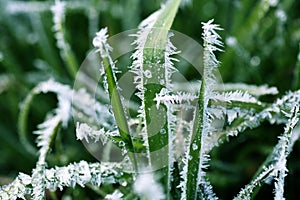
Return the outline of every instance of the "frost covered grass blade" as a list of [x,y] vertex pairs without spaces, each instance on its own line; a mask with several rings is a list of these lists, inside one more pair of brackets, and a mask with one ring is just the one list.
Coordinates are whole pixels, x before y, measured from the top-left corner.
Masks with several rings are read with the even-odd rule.
[[108,39],[107,28],[104,28],[99,31],[93,41],[93,45],[97,48],[97,52],[99,52],[102,59],[102,63],[101,63],[103,70],[102,74],[105,78],[105,88],[106,88],[110,98],[110,101],[113,112],[120,135],[125,143],[126,149],[130,158],[132,163],[134,164],[134,168],[136,169],[137,165],[133,154],[134,148],[131,136],[129,127],[127,123],[127,119],[124,107],[119,92],[119,87],[117,83],[115,63],[110,56],[110,52],[112,51],[112,47],[108,44],[107,39]]
[[[219,36],[216,31],[219,30],[223,30],[217,25],[213,24],[213,20],[211,20],[206,23],[202,23],[203,32],[202,34],[204,42],[204,64],[202,78],[197,106],[194,116],[194,123],[193,127],[192,134],[189,139],[189,144],[184,163],[185,164],[184,169],[181,174],[183,181],[180,186],[182,189],[182,199],[198,199],[200,195],[207,195],[213,199],[213,193],[210,191],[201,191],[199,187],[201,184],[205,183],[204,178],[205,174],[204,169],[206,168],[209,157],[205,147],[209,132],[212,131],[210,126],[210,121],[207,106],[208,108],[208,102],[213,96],[213,86],[216,84],[214,75],[213,74],[219,63],[216,58],[214,52],[222,50],[218,47],[222,47],[222,43]],[[202,192],[205,194],[198,194]]]
[[[163,177],[161,181],[167,194],[167,199],[169,199],[169,192],[171,185],[171,178],[173,158],[173,154],[174,132],[173,134],[174,120],[171,111],[168,107],[162,104],[160,106],[156,106],[155,97],[163,90],[170,90],[172,87],[170,80],[174,69],[171,56],[176,53],[176,48],[171,44],[169,32],[174,19],[180,4],[180,0],[169,0],[157,11],[142,22],[139,27],[140,29],[136,36],[137,36],[135,43],[137,45],[136,52],[131,56],[134,60],[131,70],[135,75],[135,81],[137,85],[138,92],[136,95],[141,99],[142,104],[139,110],[139,116],[142,120],[143,126],[142,134],[147,152],[148,166],[155,170],[159,176]],[[160,167],[161,163],[167,163],[161,170]]]

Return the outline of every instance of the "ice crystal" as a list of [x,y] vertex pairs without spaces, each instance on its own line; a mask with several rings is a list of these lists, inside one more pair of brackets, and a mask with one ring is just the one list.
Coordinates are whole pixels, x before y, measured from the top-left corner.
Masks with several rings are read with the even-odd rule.
[[232,92],[218,93],[213,94],[215,95],[211,98],[216,101],[230,102],[235,101],[244,102],[260,104],[262,103],[257,100],[257,99],[252,96],[247,92],[237,91]]
[[[136,96],[141,99],[141,105],[138,110],[139,116],[142,120],[143,127],[139,134],[142,136],[147,153],[148,162],[151,163],[149,152],[149,144],[147,131],[146,114],[145,101],[144,97],[145,93],[145,89],[144,85],[147,81],[153,77],[153,72],[149,69],[144,69],[145,65],[144,64],[144,49],[151,48],[156,48],[154,47],[147,47],[145,46],[148,39],[149,34],[150,34],[157,30],[153,27],[158,17],[165,7],[164,5],[157,11],[141,22],[139,26],[139,31],[134,35],[136,38],[132,45],[136,45],[135,51],[131,57],[133,60],[132,67],[131,65],[130,70],[134,75],[134,83],[136,86],[137,91]],[[171,47],[165,51],[165,68],[169,68],[166,66],[172,66],[169,59],[167,59],[168,55],[172,54],[171,50],[174,47]],[[166,84],[166,77],[170,76],[166,69],[164,73],[165,77],[161,77],[159,82],[163,82]],[[149,63],[149,65],[159,65],[156,63]]]
[[211,58],[214,63],[217,64],[219,63],[216,58],[214,54],[215,51],[223,51],[219,48],[224,46],[220,40],[221,38],[216,31],[220,30],[224,30],[218,26],[220,25],[214,24],[213,25],[214,19],[210,20],[206,23],[202,22],[202,26],[203,30],[202,36],[204,40],[204,46],[205,50],[209,51],[210,55]]
[[174,35],[171,31],[168,35],[164,58],[165,62],[165,67],[164,65],[165,71],[165,76],[164,78],[165,84],[164,84],[168,90],[173,90],[173,83],[171,83],[173,73],[177,72],[177,70],[174,66],[174,62],[178,62],[179,60],[173,57],[181,52],[172,44],[171,39]]
[[191,142],[193,126],[193,122],[191,122],[186,124],[187,128],[189,131],[189,133],[187,137],[184,141],[184,150],[185,148],[184,154],[182,160],[183,167],[180,173],[180,174],[181,180],[180,184],[176,187],[181,189],[181,200],[185,200],[186,198],[187,181],[188,166],[188,162],[190,158],[190,149],[189,147]]
[[105,196],[105,199],[108,200],[122,200],[123,195],[119,190],[115,190],[112,194],[109,194]]
[[0,199],[6,199],[15,200],[18,198],[25,199],[24,195],[28,194],[32,194],[34,199],[44,199],[44,189],[55,190],[59,189],[61,190],[65,187],[72,187],[74,188],[77,184],[83,187],[88,183],[90,183],[98,187],[103,183],[115,183],[120,181],[122,175],[121,170],[125,168],[119,163],[94,163],[90,164],[85,161],[81,161],[78,163],[70,164],[66,166],[61,167],[57,167],[49,169],[45,169],[45,167],[39,167],[33,170],[33,173],[31,177],[25,174],[20,173],[18,177],[10,184],[6,186],[0,187]]
[[161,93],[156,94],[156,96],[153,100],[157,102],[156,107],[157,105],[157,109],[161,103],[168,104],[174,104],[187,105],[185,106],[191,105],[191,102],[195,101],[198,97],[196,95],[184,92],[179,92],[174,94],[170,94],[170,93],[167,89],[163,88],[160,92]]
[[69,44],[65,41],[63,31],[62,29],[64,21],[65,21],[65,2],[61,2],[60,0],[55,0],[55,4],[51,7],[51,10],[53,14],[53,23],[54,21],[53,29],[55,33],[55,36],[57,43],[56,43],[61,52],[60,52],[63,58],[66,59],[63,53],[64,50],[69,50],[70,48]]
[[219,62],[216,57],[214,53],[216,51],[222,51],[220,48],[224,46],[220,40],[220,37],[216,31],[221,30],[223,29],[218,26],[220,25],[213,24],[214,19],[210,20],[206,23],[202,23],[203,32],[202,35],[204,42],[204,65],[203,74],[205,81],[205,85],[204,104],[204,108],[206,109],[208,101],[208,100],[212,98],[214,91],[214,90],[216,83],[216,79],[214,75],[214,71],[215,71],[219,64]]
[[[106,93],[108,94],[114,91],[109,91],[108,80],[106,69],[109,68],[112,70],[112,74],[115,85],[115,89],[120,90],[120,88],[118,85],[116,74],[119,73],[119,72],[116,67],[115,63],[112,58],[110,54],[111,53],[113,49],[108,43],[108,31],[107,26],[106,28],[102,28],[99,32],[96,33],[96,35],[93,40],[93,44],[96,49],[96,52],[99,52],[100,56],[102,59],[101,63],[100,74],[103,78],[103,85]],[[103,60],[107,60],[108,63],[105,64],[106,61]]]
[[241,91],[249,93],[249,94],[254,96],[257,97],[264,95],[274,95],[278,94],[278,91],[276,87],[268,87],[268,85],[264,85],[258,86],[254,85],[250,85],[242,83],[225,83],[227,84],[217,85],[215,89],[221,91]]
[[[79,115],[79,113],[84,113],[87,117],[93,121],[95,121],[105,128],[110,129],[115,126],[115,124],[113,116],[110,112],[107,106],[104,105],[95,100],[85,89],[81,89],[77,91],[73,90],[68,86],[59,83],[54,81],[53,79],[48,79],[50,80],[40,83],[34,90],[35,94],[41,93],[45,93],[52,92],[58,94],[59,106],[62,109],[57,110],[60,114],[63,120],[63,123],[65,126],[69,117],[70,113],[66,112],[70,109],[69,103],[68,102],[72,103],[73,113],[75,115]],[[80,117],[78,117],[77,120],[81,121]]]
[[165,195],[163,191],[163,189],[160,184],[155,181],[153,174],[149,173],[144,173],[146,174],[142,174],[138,175],[137,179],[134,184],[134,190],[142,199],[146,199],[159,200],[165,199]]
[[136,84],[136,88],[140,91],[137,94],[138,97],[142,98],[143,88],[143,72],[144,74],[143,67],[143,51],[147,37],[150,31],[161,11],[161,9],[160,9],[141,22],[139,26],[139,30],[136,35],[131,35],[136,37],[136,39],[132,45],[136,45],[135,51],[133,55],[132,54],[133,63],[131,67],[131,72],[135,74],[134,83]]
[[218,198],[214,192],[213,193],[213,189],[212,187],[208,181],[204,179],[201,184],[200,192],[201,190],[200,197],[202,199],[213,200],[217,200]]
[[[115,127],[115,123],[114,118],[112,114],[109,110],[108,106],[104,105],[99,102],[94,98],[84,89],[80,89],[79,91],[75,91],[74,90],[72,103],[76,110],[73,111],[76,113],[81,113],[85,115],[90,119],[92,119],[96,120],[97,124],[98,124],[107,129],[110,130],[114,127]],[[78,118],[78,121],[82,121],[82,119]]]
[[203,112],[204,116],[203,117],[203,130],[201,136],[200,158],[198,174],[198,185],[200,185],[203,180],[204,174],[206,173],[202,170],[207,168],[207,164],[209,160],[208,149],[211,149],[210,144],[207,142],[209,138],[209,133],[213,132],[214,128],[211,123],[211,115],[208,109],[208,101],[214,98],[214,90],[216,83],[216,79],[214,75],[214,70],[218,67],[219,63],[214,53],[216,51],[223,51],[219,48],[223,46],[222,42],[220,41],[220,37],[216,31],[223,30],[217,24],[213,24],[213,19],[206,23],[202,23],[203,32],[202,35],[204,42],[204,65],[203,78],[205,82],[204,87],[204,98],[203,107],[204,105]]
[[58,84],[57,83],[57,87],[52,88],[51,85],[56,85],[53,81],[49,81],[41,84],[36,88],[37,92],[38,90],[45,93],[52,90],[58,92],[58,108],[54,112],[49,115],[47,120],[38,126],[39,129],[33,133],[38,135],[37,140],[37,146],[40,148],[39,153],[39,158],[35,169],[33,170],[32,179],[33,192],[32,193],[34,199],[43,199],[45,191],[45,186],[44,182],[45,176],[46,156],[50,149],[50,145],[54,138],[58,128],[61,123],[65,128],[68,122],[71,115],[71,102],[70,93],[64,93],[64,91],[68,91],[68,87],[63,86]]
[[43,165],[39,163],[38,163],[36,168],[33,170],[32,175],[32,179],[31,183],[32,187],[33,187],[32,192],[33,199],[40,200],[44,199],[45,191],[45,186],[44,182],[45,176],[45,164]]
[[265,167],[263,171],[264,172],[261,172],[259,176],[239,192],[238,196],[233,199],[235,200],[250,200],[250,196],[253,191],[262,181],[267,179],[270,175],[274,169],[274,166],[272,165],[268,166],[270,167]]
[[284,191],[284,179],[286,175],[287,170],[286,166],[287,162],[287,157],[289,154],[289,148],[291,140],[291,136],[294,134],[292,132],[294,128],[298,123],[299,121],[299,108],[298,106],[294,106],[291,111],[291,112],[287,114],[287,117],[289,117],[288,123],[287,124],[283,135],[279,137],[279,144],[280,148],[278,148],[278,151],[273,151],[276,153],[274,157],[276,157],[274,159],[278,161],[275,165],[275,172],[277,176],[275,179],[275,198],[273,198],[277,200],[281,199],[284,199],[283,195]]
[[279,142],[274,148],[270,158],[274,163],[268,166],[264,166],[264,170],[249,184],[245,188],[241,190],[237,197],[235,198],[236,200],[245,199],[250,199],[250,196],[253,191],[261,182],[265,181],[269,181],[275,178],[275,199],[284,199],[283,195],[284,189],[284,178],[286,175],[287,170],[286,167],[287,157],[290,153],[289,149],[291,148],[294,143],[295,137],[299,137],[299,132],[294,136],[293,130],[299,121],[299,107],[295,105],[292,109],[287,115],[289,118],[288,122],[286,125],[283,135],[279,137]]
[[32,178],[26,174],[20,173],[18,177],[10,184],[2,187],[0,185],[0,199],[7,200],[5,199],[14,200],[20,198],[25,200],[25,195],[30,193],[31,191],[31,190],[28,186],[31,184]]
[[[209,184],[206,184],[205,177],[206,173],[205,170],[208,166],[208,162],[210,159],[209,154],[212,144],[209,142],[211,133],[215,130],[211,122],[213,118],[208,107],[208,102],[216,96],[214,90],[216,86],[216,80],[214,73],[220,62],[216,58],[214,52],[222,50],[219,48],[223,46],[219,36],[216,31],[219,30],[223,30],[217,25],[213,24],[213,20],[211,20],[206,23],[202,23],[203,32],[202,35],[204,42],[204,62],[203,75],[200,94],[199,93],[198,105],[202,111],[199,114],[194,112],[193,117],[194,125],[200,127],[198,132],[195,127],[192,128],[193,132],[193,136],[188,136],[187,141],[188,145],[185,157],[183,160],[184,165],[181,174],[182,181],[178,187],[180,187],[182,191],[181,199],[186,199],[188,195],[194,198],[200,198],[200,194],[204,195],[206,199],[214,199],[212,188]],[[188,171],[188,167],[189,163],[200,158],[198,162],[198,167],[195,171],[194,178]],[[195,141],[200,142],[199,147],[199,153],[195,154]],[[193,137],[197,137],[197,133],[201,138],[197,140]],[[194,192],[188,194],[186,190],[191,190]],[[204,190],[200,192],[202,186],[205,186]],[[190,156],[190,151],[194,151],[192,153]],[[187,188],[187,186],[191,187],[193,188]],[[199,121],[202,124],[198,124]]]
[[47,188],[54,190],[58,188],[62,190],[64,186],[65,187],[75,187],[77,183],[82,187],[88,183],[92,183],[93,185],[100,186],[105,179],[109,179],[114,182],[116,182],[116,178],[121,175],[115,170],[118,170],[119,172],[121,165],[112,163],[108,164],[104,163],[100,164],[100,163],[89,164],[85,161],[81,161],[78,163],[71,164],[63,167],[57,167],[47,170],[46,171],[46,175],[45,180]]
[[76,135],[78,140],[82,140],[84,139],[88,142],[89,142],[89,138],[93,139],[94,142],[96,142],[100,140],[101,138],[102,143],[106,143],[109,137],[119,135],[118,133],[109,131],[110,130],[106,131],[105,130],[104,128],[97,130],[95,130],[95,128],[89,126],[88,124],[84,123],[80,123],[78,122],[76,126]]
[[57,30],[58,28],[59,30],[59,27],[55,27],[59,24],[64,20],[65,12],[65,3],[60,1],[61,0],[55,0],[55,4],[51,7],[51,11],[52,11],[54,15],[53,20],[55,24],[54,28]]
[[102,58],[108,57],[109,56],[109,52],[112,51],[112,47],[108,44],[107,39],[108,41],[108,36],[107,32],[108,32],[107,28],[102,28],[98,33],[97,31],[96,36],[93,40],[93,44],[97,49],[97,51],[99,51]]
[[[262,121],[267,120],[271,123],[279,123],[277,124],[287,123],[287,117],[283,117],[281,114],[282,111],[288,111],[292,110],[295,104],[299,104],[300,102],[300,91],[296,91],[294,92],[290,92],[281,98],[277,99],[274,103],[264,108],[262,111],[258,112],[247,112],[243,115],[241,116],[243,120],[243,121],[236,126],[229,128],[225,131],[228,136],[235,136],[240,132],[242,132],[248,128],[253,128],[258,127],[261,123]],[[236,112],[241,115],[241,109],[233,109],[231,114],[235,113]]]
[[39,162],[42,164],[44,164],[45,158],[48,151],[51,140],[52,135],[55,134],[55,130],[59,125],[59,124],[62,120],[62,118],[58,115],[54,115],[56,116],[51,117],[43,123],[38,126],[39,130],[38,130],[33,133],[38,135],[37,142],[37,146],[40,147],[40,155]]

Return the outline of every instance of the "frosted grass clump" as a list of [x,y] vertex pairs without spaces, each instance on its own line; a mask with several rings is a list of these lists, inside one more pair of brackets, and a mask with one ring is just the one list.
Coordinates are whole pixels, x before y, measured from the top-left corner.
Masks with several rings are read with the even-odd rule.
[[[180,4],[181,0],[168,0],[160,9],[141,22],[133,44],[135,51],[132,55],[129,71],[132,75],[136,93],[138,108],[126,107],[118,81],[120,70],[113,59],[114,47],[109,42],[108,28],[102,28],[95,36],[92,42],[95,48],[94,52],[101,60],[97,64],[101,82],[99,86],[105,91],[103,99],[94,97],[85,89],[76,90],[53,79],[39,83],[28,95],[21,106],[19,122],[19,130],[21,142],[28,151],[39,155],[36,165],[29,176],[21,172],[12,183],[0,188],[0,199],[25,199],[26,195],[33,199],[44,199],[47,192],[61,190],[63,194],[66,188],[87,187],[100,198],[116,200],[123,199],[218,199],[218,195],[214,193],[213,185],[207,172],[210,168],[211,150],[218,147],[248,129],[259,127],[264,121],[286,125],[282,135],[278,137],[278,143],[252,179],[233,199],[254,199],[256,189],[266,182],[274,184],[274,199],[284,199],[285,178],[288,174],[287,159],[300,135],[299,114],[300,91],[289,92],[272,103],[263,101],[263,95],[279,95],[276,87],[248,85],[241,83],[219,84],[214,74],[220,65],[215,52],[224,50],[222,40],[218,32],[223,29],[212,20],[202,23],[203,53],[203,68],[201,80],[190,83],[191,90],[173,77],[179,60],[175,59],[176,55],[181,53],[172,42],[174,34],[170,30]],[[83,160],[61,166],[51,166],[51,151],[58,135],[71,131],[70,121],[72,117],[76,120],[75,135],[77,139],[91,143],[100,142],[107,145],[103,147],[107,157],[112,154],[112,148],[122,149],[122,162],[101,162],[89,163]],[[65,39],[66,2],[56,0],[51,10],[53,15],[53,34],[57,40],[56,44],[70,75],[74,76],[77,68],[70,46]],[[36,138],[36,147],[32,145],[27,134],[27,125],[29,110],[35,96],[51,92],[57,95],[57,108],[47,114],[44,120],[33,133]],[[262,0],[258,7],[264,15],[270,7],[278,6],[276,1]],[[238,46],[237,38],[229,37],[226,42],[230,46]],[[5,89],[7,83],[1,81],[0,86]]]

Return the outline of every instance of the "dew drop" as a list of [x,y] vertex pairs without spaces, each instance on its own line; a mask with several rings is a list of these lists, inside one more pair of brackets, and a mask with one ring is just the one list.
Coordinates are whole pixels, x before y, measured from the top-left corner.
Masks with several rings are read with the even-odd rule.
[[150,70],[146,70],[144,73],[145,77],[148,78],[152,78],[152,74]]
[[193,150],[197,150],[198,148],[198,146],[194,143],[193,142],[192,148]]
[[161,129],[160,132],[162,134],[166,134],[166,130],[165,129]]
[[125,142],[124,141],[120,141],[119,144],[120,147],[124,147],[125,146]]
[[127,186],[127,182],[125,181],[120,184],[124,187],[126,187]]
[[251,58],[250,63],[253,67],[257,67],[260,63],[261,61],[259,57],[257,56],[255,56]]
[[235,37],[229,37],[226,39],[226,43],[227,45],[233,47],[231,46],[236,46],[237,45],[237,41]]
[[218,139],[218,144],[221,144],[225,141],[221,138]]
[[78,114],[78,118],[82,119],[84,116],[82,112],[79,112]]

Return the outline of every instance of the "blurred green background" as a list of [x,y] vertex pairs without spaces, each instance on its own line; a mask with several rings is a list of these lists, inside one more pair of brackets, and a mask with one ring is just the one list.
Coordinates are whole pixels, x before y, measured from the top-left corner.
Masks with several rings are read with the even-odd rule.
[[[300,56],[298,56],[300,39],[300,1],[294,0],[195,0],[182,6],[177,15],[172,29],[181,32],[202,43],[201,34],[201,22],[205,22],[212,18],[225,29],[220,34],[224,43],[224,52],[218,53],[218,57],[221,62],[220,72],[224,82],[240,82],[259,85],[265,84],[278,87],[280,93],[278,97],[290,90],[296,90],[300,88]],[[54,37],[52,15],[50,8],[54,1],[23,1],[1,0],[0,5],[0,185],[9,183],[20,171],[29,174],[34,167],[37,157],[25,150],[20,143],[17,124],[20,104],[24,99],[29,91],[38,83],[51,77],[72,87],[74,78],[68,71],[66,64],[61,57]],[[155,0],[80,0],[76,1],[66,1],[65,36],[70,45],[78,66],[84,59],[92,48],[92,39],[97,31],[101,28],[107,26],[111,35],[130,29],[137,28],[140,21],[159,8],[163,1]],[[283,130],[283,126],[264,123],[260,128],[249,130],[219,147],[214,149],[212,153],[212,159],[208,174],[217,195],[223,199],[231,199],[250,179],[276,143],[278,137]],[[48,161],[50,167],[56,165],[63,165],[83,159],[89,161],[96,161],[85,149],[81,142],[77,141],[74,132],[74,125],[70,122],[70,128],[62,132],[58,139],[64,145],[56,145]],[[300,189],[300,145],[298,141],[288,161],[289,174],[286,179],[286,191],[285,196],[289,199],[297,199],[297,193]],[[57,101],[54,94],[39,95],[30,109],[28,128],[29,133],[36,129],[37,124],[42,123],[46,113],[55,107]],[[94,194],[92,190],[78,188],[74,190],[68,189],[61,194],[69,194],[75,199],[92,199]],[[264,185],[255,199],[273,199],[273,185]],[[185,75],[190,79],[199,79],[194,77],[190,66],[186,65]],[[263,100],[272,102],[275,97],[265,97]],[[127,66],[131,64],[120,61],[118,65]],[[33,145],[35,136],[29,134]]]

